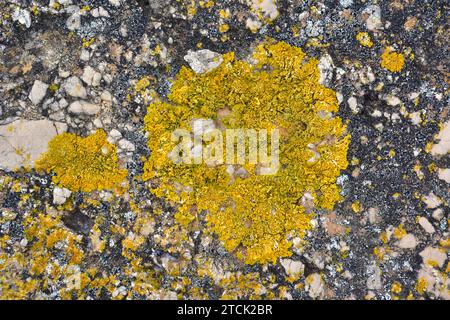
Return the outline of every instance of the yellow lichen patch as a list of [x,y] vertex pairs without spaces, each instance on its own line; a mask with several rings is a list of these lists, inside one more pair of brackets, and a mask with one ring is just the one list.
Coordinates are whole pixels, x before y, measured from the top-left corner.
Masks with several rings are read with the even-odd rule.
[[400,283],[396,281],[396,282],[393,283],[391,288],[391,292],[395,294],[400,294],[402,290],[402,287]]
[[95,42],[95,38],[85,39],[84,37],[82,40],[82,45],[84,48],[88,48]]
[[387,47],[381,56],[381,67],[388,70],[392,72],[399,72],[403,69],[405,62],[405,60],[403,54],[394,52],[392,48],[393,47]]
[[440,246],[444,247],[445,248],[450,248],[450,238],[448,238],[440,240]]
[[84,138],[68,133],[58,135],[49,142],[48,151],[42,155],[40,159],[35,163],[35,168],[39,171],[54,172],[53,182],[74,191],[79,191],[90,192],[94,190],[115,189],[123,182],[127,175],[127,170],[118,168],[118,161],[116,153],[116,147],[106,140],[106,132],[99,130],[94,134]]
[[[25,218],[23,223],[26,247],[21,250],[16,252],[12,251],[2,257],[0,252],[0,297],[3,299],[18,299],[35,298],[37,294],[48,287],[55,285],[60,281],[72,274],[71,270],[80,263],[84,255],[80,245],[82,239],[63,226],[59,216],[41,213],[32,213]],[[68,261],[68,265],[60,266],[53,256],[56,250],[59,257],[63,257]],[[71,289],[67,282],[65,289],[68,293]],[[23,277],[23,273],[29,274],[25,281]],[[75,289],[84,289],[80,283]],[[4,239],[0,239],[0,247],[2,247]]]
[[427,280],[423,277],[422,277],[418,279],[416,286],[416,291],[420,294],[424,294],[425,291],[428,286],[428,284]]
[[138,81],[135,85],[135,91],[138,93],[140,93],[144,91],[150,86],[151,82],[151,81],[150,77],[144,77]]
[[396,239],[400,239],[407,235],[407,231],[405,229],[403,224],[400,224],[396,229],[395,227],[393,234]]
[[204,1],[200,0],[199,3],[200,8],[206,8],[208,9],[214,6],[214,1],[210,0],[208,1]]
[[380,260],[384,260],[385,255],[386,253],[386,249],[382,247],[375,247],[373,250],[373,254]]
[[364,46],[370,48],[373,46],[373,43],[370,36],[367,32],[359,32],[356,36],[356,38],[362,46]]
[[[302,50],[282,42],[276,43],[267,42],[257,47],[254,53],[255,64],[236,60],[233,53],[224,54],[222,65],[207,73],[200,75],[185,67],[181,69],[172,87],[168,102],[156,102],[150,105],[145,120],[146,130],[150,133],[148,144],[152,152],[145,165],[144,180],[150,180],[154,194],[178,205],[177,221],[186,226],[198,218],[201,211],[205,210],[208,229],[217,234],[227,250],[249,264],[275,262],[278,258],[290,255],[291,239],[304,236],[306,231],[311,228],[310,215],[305,210],[303,203],[305,199],[317,208],[332,209],[341,198],[335,179],[347,165],[347,152],[350,138],[341,119],[331,115],[339,109],[335,92],[319,84],[318,60],[306,58]],[[258,165],[233,165],[233,172],[245,172],[244,176],[230,174],[229,167],[226,163],[210,165],[202,164],[174,164],[168,156],[177,144],[171,140],[173,131],[180,128],[190,131],[193,119],[212,119],[222,131],[226,129],[278,129],[281,133],[279,153],[280,168],[275,175],[260,175]]]
[[223,33],[227,32],[230,28],[228,24],[222,24],[220,25],[219,26],[219,32]]
[[225,20],[230,18],[231,16],[230,10],[228,9],[221,9],[219,12],[219,14],[220,18],[225,19]]
[[360,201],[356,201],[352,203],[351,207],[354,213],[358,213],[357,214],[361,212],[361,210],[362,210]]
[[218,281],[220,287],[224,288],[224,291],[221,297],[222,300],[239,299],[245,298],[250,299],[257,299],[264,290],[265,289],[259,276],[260,275],[256,273],[242,274],[239,272],[235,274],[230,274],[224,277]]

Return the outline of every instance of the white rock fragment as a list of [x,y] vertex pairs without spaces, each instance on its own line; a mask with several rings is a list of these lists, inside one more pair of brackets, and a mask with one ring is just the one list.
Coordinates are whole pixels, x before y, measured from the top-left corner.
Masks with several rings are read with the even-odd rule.
[[91,11],[91,15],[96,18],[101,17],[108,17],[110,16],[107,10],[101,6],[98,8],[96,8]]
[[437,220],[435,221],[439,221],[444,217],[443,210],[441,208],[437,208],[439,209],[434,210],[432,214],[433,219]]
[[203,50],[193,51],[189,50],[187,55],[183,57],[185,61],[188,62],[193,71],[198,74],[203,74],[209,72],[214,69],[221,65],[223,58],[221,54],[205,49],[201,49]]
[[11,171],[26,165],[33,166],[35,161],[42,153],[46,151],[48,142],[55,136],[67,130],[67,125],[62,123],[45,120],[30,121],[21,119],[6,125],[0,126],[0,169]]
[[119,130],[113,129],[109,132],[108,140],[109,142],[114,143],[119,140],[122,139],[122,135]]
[[260,21],[256,20],[254,20],[249,17],[246,21],[246,27],[252,31],[252,32],[256,32],[257,30],[261,28],[262,24]]
[[412,125],[418,125],[422,122],[421,117],[421,112],[414,112],[410,114],[410,118],[412,123],[414,124]]
[[441,269],[445,262],[447,257],[446,253],[438,248],[436,248],[428,246],[421,253],[420,251],[420,256],[422,257],[424,265],[425,264],[436,264]]
[[86,61],[84,62],[89,61],[91,55],[90,54],[89,50],[85,49],[82,49],[80,56],[80,60],[84,61]]
[[95,115],[99,113],[101,109],[100,106],[85,101],[79,100],[81,101],[76,101],[71,104],[70,105],[68,109],[69,113],[79,115]]
[[349,7],[353,4],[353,0],[339,0],[340,5],[344,8],[348,8]]
[[103,91],[100,97],[102,101],[108,102],[112,102],[114,97],[113,96],[110,92],[105,90],[106,91]]
[[11,17],[13,21],[17,21],[21,24],[26,26],[26,28],[29,28],[31,25],[31,19],[29,11],[28,11],[24,9],[20,9],[20,7],[16,7],[16,8]]
[[302,262],[293,260],[291,259],[281,259],[280,262],[288,276],[289,276],[295,279],[298,279],[304,271],[304,265]]
[[431,234],[435,232],[435,229],[431,223],[424,217],[420,217],[418,220],[418,222],[421,226],[426,232]]
[[102,79],[102,75],[93,68],[90,66],[86,66],[84,69],[82,77],[83,82],[85,82],[88,86],[92,86],[96,87],[96,86],[100,85],[100,80]]
[[373,72],[371,67],[370,66],[366,66],[360,70],[358,74],[359,76],[359,78],[362,84],[368,84],[375,81],[375,75]]
[[379,6],[374,5],[370,5],[364,9],[362,13],[368,15],[368,17],[366,21],[366,25],[367,29],[371,31],[375,31],[378,29],[382,28],[381,14],[381,10]]
[[446,168],[439,168],[438,171],[438,178],[445,181],[446,183],[450,183],[450,169]]
[[439,206],[442,202],[442,200],[437,197],[432,191],[429,195],[425,196],[422,198],[423,202],[427,205],[427,208],[433,209]]
[[96,128],[101,128],[103,127],[103,123],[102,123],[101,119],[97,118],[95,119],[94,119],[93,123]]
[[35,105],[37,105],[41,102],[45,96],[48,88],[47,84],[38,80],[35,80],[34,84],[28,97],[32,102]]
[[387,104],[391,106],[397,106],[401,104],[401,100],[396,96],[388,95],[390,96],[387,96],[385,100],[386,100]]
[[349,106],[353,113],[357,113],[359,111],[358,106],[357,99],[354,97],[350,97],[347,102]]
[[53,203],[56,205],[61,205],[65,203],[68,197],[69,198],[70,197],[72,192],[69,190],[65,188],[55,187],[53,191]]
[[121,5],[121,0],[109,0],[109,3],[114,6],[117,7]]
[[381,111],[377,109],[376,109],[372,112],[371,116],[377,118],[381,117],[382,115]]
[[447,154],[450,150],[450,120],[443,125],[443,127],[436,138],[440,141],[438,143],[433,145],[431,150],[431,154],[434,156]]
[[81,17],[79,13],[78,12],[74,12],[66,21],[66,26],[69,30],[74,31],[80,28],[81,28]]
[[70,72],[66,70],[62,69],[60,69],[58,70],[58,74],[61,78],[65,78],[64,79],[69,77],[70,76]]
[[333,74],[333,70],[334,66],[333,61],[330,55],[329,54],[325,54],[320,58],[318,66],[320,71],[320,78],[319,80],[320,84],[327,86],[330,82],[332,80]]
[[379,209],[377,208],[369,208],[368,210],[368,214],[369,222],[372,224],[376,224],[380,222],[381,220],[381,218],[379,214]]
[[368,266],[367,271],[370,274],[367,280],[366,284],[368,289],[372,290],[376,290],[381,289],[382,285],[381,278],[381,270],[374,261],[373,263]]
[[63,86],[67,93],[68,94],[73,97],[77,97],[82,99],[86,99],[87,98],[87,94],[86,90],[82,84],[81,80],[77,77],[76,76],[72,76],[65,81]]
[[279,13],[276,5],[276,1],[274,0],[247,0],[254,10],[259,11],[264,15],[264,18],[269,18],[267,19],[273,20],[277,17]]
[[[316,267],[322,270],[325,268],[326,258],[326,256],[322,253],[318,251],[316,252],[314,252],[311,257],[312,261]],[[344,244],[343,242],[338,245],[342,245],[341,248],[341,250],[345,251],[345,242]]]
[[402,237],[400,241],[397,242],[397,246],[400,248],[405,249],[414,249],[417,245],[417,241],[414,235],[412,234],[408,234],[403,237]]
[[305,287],[308,292],[309,296],[312,298],[317,298],[323,296],[325,290],[324,289],[324,282],[321,276],[317,273],[313,273],[306,278],[306,285]]
[[109,137],[110,137],[115,141],[116,141],[122,138],[122,134],[116,129],[112,129],[109,133]]
[[125,139],[121,139],[119,142],[119,148],[127,152],[133,152],[135,151],[135,147],[134,144],[129,141]]
[[418,92],[412,92],[408,94],[408,98],[411,100],[413,100],[419,97],[420,95],[420,93]]
[[59,102],[59,108],[62,109],[68,106],[68,103],[66,99],[62,98]]

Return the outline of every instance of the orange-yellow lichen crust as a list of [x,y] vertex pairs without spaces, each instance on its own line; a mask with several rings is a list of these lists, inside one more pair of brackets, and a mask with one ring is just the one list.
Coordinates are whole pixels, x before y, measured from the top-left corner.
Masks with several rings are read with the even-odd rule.
[[[152,153],[145,165],[144,180],[150,180],[154,194],[178,205],[177,221],[187,226],[204,209],[207,213],[207,224],[209,229],[218,235],[226,249],[249,264],[260,263],[275,263],[277,258],[291,255],[290,248],[292,238],[304,236],[306,231],[311,228],[310,217],[301,202],[306,193],[313,197],[315,206],[319,208],[332,209],[341,196],[335,181],[341,170],[347,167],[347,153],[350,137],[346,133],[346,127],[339,117],[333,117],[332,113],[339,110],[335,92],[319,84],[318,60],[306,58],[301,49],[282,42],[276,43],[268,41],[256,47],[253,57],[254,64],[236,60],[233,53],[224,54],[221,66],[202,76],[185,67],[180,70],[168,98],[170,102],[156,102],[150,105],[145,120],[146,129],[149,133],[148,145]],[[224,164],[214,166],[173,164],[168,155],[175,145],[171,140],[172,131],[179,128],[190,130],[190,121],[198,118],[218,120],[226,128],[279,129],[281,133],[279,156],[281,169],[274,175],[258,175],[255,171],[257,165],[243,165],[248,174],[245,178],[236,177],[232,179],[226,171],[228,165]]]
[[116,147],[107,141],[106,134],[103,130],[98,130],[93,134],[85,138],[69,133],[65,133],[58,135],[49,142],[48,151],[41,156],[35,164],[35,169],[38,171],[54,172],[53,182],[72,191],[79,191],[90,192],[96,190],[111,190],[116,188],[123,182],[127,175],[127,170],[118,168],[118,159],[116,153]]
[[394,52],[392,47],[387,47],[383,52],[381,56],[381,67],[388,70],[393,73],[400,72],[403,68],[405,63],[405,59],[403,55],[404,54]]
[[356,36],[356,38],[362,46],[364,46],[370,48],[374,45],[373,44],[372,40],[370,36],[367,32],[359,32]]

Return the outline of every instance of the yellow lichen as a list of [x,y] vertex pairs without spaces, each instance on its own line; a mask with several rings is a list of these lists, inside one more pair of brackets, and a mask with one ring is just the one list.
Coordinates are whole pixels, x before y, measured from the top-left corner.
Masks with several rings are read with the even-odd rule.
[[440,246],[444,247],[445,248],[450,248],[450,237],[448,237],[448,238],[440,240]]
[[[0,295],[1,299],[21,299],[32,298],[48,286],[55,285],[62,278],[68,276],[73,265],[79,264],[84,255],[82,249],[80,248],[81,238],[64,227],[61,222],[59,216],[41,213],[33,213],[25,217],[23,225],[26,241],[26,249],[16,252],[12,251],[4,256],[3,262],[0,262]],[[69,263],[65,266],[61,266],[54,260],[50,250],[58,250],[61,257],[65,257]],[[23,271],[29,274],[25,281],[22,277]],[[84,289],[80,285],[77,289]],[[5,239],[0,239],[1,244]],[[65,291],[70,290],[66,286]]]
[[407,235],[407,231],[405,229],[403,224],[400,224],[396,229],[395,227],[393,234],[396,239],[401,239],[405,236]]
[[88,39],[84,38],[82,40],[82,44],[83,48],[88,48],[95,42],[95,38],[92,38]]
[[373,46],[373,43],[370,36],[367,32],[359,32],[356,36],[356,38],[362,46],[364,46],[370,48]]
[[52,178],[53,182],[74,191],[79,191],[90,192],[94,190],[115,189],[123,182],[127,175],[127,170],[118,168],[118,161],[116,153],[116,147],[106,140],[106,134],[103,130],[99,130],[95,133],[85,138],[68,133],[58,135],[49,142],[48,151],[41,156],[35,163],[35,170],[56,173]]
[[57,2],[54,2],[52,6],[52,8],[56,10],[60,10],[61,6],[61,4]]
[[352,203],[351,207],[354,213],[360,213],[361,211],[362,210],[360,201],[356,201]]
[[[186,226],[199,217],[199,212],[206,211],[208,229],[217,234],[225,248],[249,264],[275,262],[277,258],[290,255],[291,239],[303,236],[310,227],[310,215],[305,212],[302,200],[307,194],[317,208],[332,209],[341,198],[335,179],[347,165],[347,151],[350,137],[346,133],[346,127],[340,118],[331,115],[339,109],[335,92],[319,84],[318,60],[306,58],[304,52],[300,49],[281,42],[274,44],[269,42],[258,46],[254,53],[255,65],[236,60],[233,53],[224,54],[222,65],[206,74],[200,75],[185,67],[181,69],[169,95],[170,102],[156,102],[150,105],[145,119],[146,129],[150,134],[148,145],[152,152],[145,166],[144,179],[152,181],[152,193],[178,205],[176,220]],[[212,119],[226,128],[265,129],[277,129],[281,130],[280,151],[280,170],[274,175],[259,175],[257,165],[234,166],[235,170],[244,169],[247,173],[246,177],[231,177],[227,172],[228,165],[224,164],[209,166],[205,164],[191,165],[176,165],[167,157],[176,144],[171,141],[172,132],[180,127],[189,130],[193,119]]]
[[389,240],[389,238],[386,231],[383,231],[380,235],[380,240],[385,244],[387,244]]
[[416,291],[420,294],[424,294],[425,291],[428,286],[428,282],[424,277],[420,277],[417,282],[416,287]]
[[392,47],[387,47],[381,56],[381,67],[395,73],[395,72],[399,72],[403,69],[405,62],[405,60],[403,54],[394,52]]
[[219,32],[223,33],[227,32],[230,28],[228,24],[220,24],[219,27]]
[[402,290],[402,287],[400,283],[396,281],[392,284],[391,291],[392,293],[396,294],[400,294]]
[[89,5],[85,5],[81,8],[81,12],[84,13],[88,12],[92,9],[91,8]]
[[138,81],[135,85],[135,91],[139,93],[144,91],[150,86],[151,82],[151,78],[149,77],[144,77]]
[[380,260],[384,260],[385,254],[386,254],[386,250],[382,247],[375,247],[373,250],[373,254]]
[[197,13],[197,9],[196,5],[195,0],[191,0],[191,3],[187,6],[186,10],[187,8],[187,13],[190,18],[194,17]]
[[53,92],[54,92],[58,91],[59,87],[59,85],[55,83],[53,83],[49,85],[48,89]]
[[225,20],[230,18],[231,16],[230,10],[229,9],[223,10],[225,9],[221,9],[219,12],[219,14],[220,18],[225,19]]

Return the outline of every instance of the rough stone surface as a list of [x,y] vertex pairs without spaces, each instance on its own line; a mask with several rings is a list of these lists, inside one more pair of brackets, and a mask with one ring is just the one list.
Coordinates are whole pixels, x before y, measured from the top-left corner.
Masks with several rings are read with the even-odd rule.
[[190,67],[197,73],[201,74],[206,73],[218,67],[222,63],[223,59],[221,55],[212,51],[204,49],[204,50],[193,51],[189,51],[187,55],[184,58],[185,61],[188,62]]
[[291,259],[281,259],[280,263],[283,267],[288,275],[293,278],[298,278],[304,271],[304,265],[302,262],[293,260]]
[[66,131],[67,126],[64,124],[47,120],[28,121],[26,120],[18,120],[7,125],[0,126],[0,169],[5,170],[13,170],[26,165],[32,167],[35,161],[42,153],[46,151],[48,142],[55,136]]
[[78,77],[74,76],[66,80],[64,84],[64,87],[68,95],[78,98],[85,99],[87,98],[87,94],[86,90],[81,81]]
[[397,245],[401,248],[404,249],[414,249],[417,245],[417,241],[414,235],[412,234],[407,234],[399,241]]
[[68,198],[69,198],[72,193],[71,191],[65,188],[55,187],[54,191],[53,192],[53,203],[56,205],[61,205],[65,203],[67,199]]
[[432,264],[437,264],[437,266],[442,267],[447,258],[447,254],[442,250],[438,248],[434,247],[428,247],[419,253],[422,258],[424,263],[434,265]]
[[71,104],[70,105],[68,109],[69,113],[70,113],[78,115],[94,115],[100,112],[101,108],[100,106],[81,100],[77,101],[76,101]]
[[34,105],[38,105],[43,99],[45,96],[47,91],[48,85],[38,80],[36,80],[33,85],[33,86],[29,95],[29,99],[31,100]]

